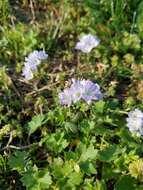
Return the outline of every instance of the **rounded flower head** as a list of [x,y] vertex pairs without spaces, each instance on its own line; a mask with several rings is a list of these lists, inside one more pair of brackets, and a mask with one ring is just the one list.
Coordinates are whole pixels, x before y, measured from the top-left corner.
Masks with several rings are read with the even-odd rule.
[[100,41],[96,36],[89,34],[83,36],[79,39],[81,40],[76,44],[75,49],[80,50],[85,53],[89,53],[92,49],[99,45]]
[[78,80],[72,79],[72,83],[73,82],[70,88],[66,88],[64,91],[59,94],[60,102],[62,105],[66,105],[70,106],[73,103],[75,103],[81,100],[81,99],[85,101],[89,104],[93,101],[91,100],[100,100],[102,97],[102,93],[100,92],[100,88],[98,84],[94,83],[89,80]]
[[143,135],[143,111],[142,113],[139,109],[135,109],[135,110],[128,113],[128,118],[126,119],[127,121],[127,126],[131,132],[135,133],[140,136],[141,135]]
[[33,72],[36,72],[37,71],[37,67],[41,62],[43,60],[47,58],[48,56],[48,54],[44,51],[38,51],[36,50],[34,51],[28,55],[29,56],[25,58],[24,66],[22,75],[28,80],[32,79],[33,77]]
[[100,92],[100,88],[98,84],[96,83],[91,82],[93,81],[87,80],[82,80],[81,83],[84,87],[83,90],[82,98],[89,104],[90,104],[92,100],[98,100],[102,98],[102,93]]
[[26,61],[31,60],[42,60],[47,59],[48,55],[45,51],[40,51],[34,50],[33,52],[29,54],[28,58],[25,58],[28,60]]

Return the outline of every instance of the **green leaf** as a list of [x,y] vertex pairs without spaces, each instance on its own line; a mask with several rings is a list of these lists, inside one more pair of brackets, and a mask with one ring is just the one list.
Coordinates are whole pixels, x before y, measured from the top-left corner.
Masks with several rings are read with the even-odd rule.
[[[54,178],[59,179],[63,178],[63,174],[64,175],[62,170],[63,166],[62,168],[63,164],[63,160],[59,158],[55,159],[54,158],[54,162],[51,164],[50,168],[51,166],[52,176],[53,174]],[[70,165],[69,166],[70,168]]]
[[64,176],[64,177],[68,177],[72,172],[73,171],[73,167],[71,163],[70,164],[70,160],[69,162],[65,162],[61,169],[62,173]]
[[99,151],[99,155],[98,155],[100,160],[103,161],[108,162],[114,160],[119,152],[119,150],[117,146],[118,145],[113,145],[109,146],[110,147],[103,149],[105,150]]
[[[44,175],[43,172],[39,173],[37,179],[39,185],[41,189],[45,190],[45,189],[49,188],[52,182],[51,177],[49,174],[48,170],[47,172],[44,172]],[[39,175],[41,175],[42,173],[42,176]]]
[[95,167],[95,163],[91,163],[93,162],[86,160],[88,161],[82,162],[80,164],[81,169],[85,172],[83,173],[86,173],[88,175],[92,174],[96,174],[97,172]]
[[26,166],[29,160],[26,158],[28,158],[28,154],[24,151],[23,152],[17,151],[12,155],[10,157],[8,163],[12,170],[17,170],[19,172],[23,172],[25,170],[25,166]]
[[136,148],[141,146],[136,142],[135,137],[134,139],[131,133],[128,129],[121,129],[119,133],[119,134],[122,139],[122,143],[123,141],[126,145],[127,143],[129,147]]
[[112,131],[104,127],[102,127],[98,126],[100,127],[96,126],[94,132],[95,130],[95,134],[96,136],[101,135],[110,134],[111,132]]
[[55,153],[59,153],[65,149],[69,144],[69,143],[65,137],[65,136],[64,132],[58,132],[53,134],[52,134],[47,137],[46,141],[46,145],[48,149],[55,152]]
[[95,190],[95,185],[93,185],[93,178],[85,178],[83,185],[83,190]]
[[96,159],[98,151],[96,148],[95,150],[93,145],[91,145],[87,148],[84,146],[80,147],[82,148],[81,152],[82,150],[82,153],[80,157],[80,162],[88,160],[92,160],[91,161]]
[[40,115],[34,116],[30,122],[28,124],[28,131],[30,136],[33,132],[34,133],[39,127],[41,127],[45,122],[46,124],[47,118],[45,115],[41,114]]
[[55,159],[51,166],[52,172],[52,176],[55,178],[57,183],[60,187],[60,189],[66,190],[67,189],[72,189],[77,185],[78,185],[82,182],[83,178],[83,174],[80,170],[79,166],[72,160],[68,161],[65,161],[65,162],[59,158],[57,159]]
[[87,134],[89,134],[92,130],[94,128],[95,124],[93,121],[89,121],[85,119],[83,120],[81,120],[83,121],[79,123],[78,127],[82,133]]
[[75,123],[69,122],[64,122],[64,127],[67,132],[77,133],[78,130],[77,125],[73,124]]
[[135,185],[135,180],[130,176],[124,176],[120,177],[120,178],[115,185],[115,190],[135,190],[134,183]]
[[102,178],[106,181],[111,180],[112,178],[112,180],[117,178],[119,174],[118,173],[117,171],[113,171],[115,170],[111,167],[111,163],[104,163],[103,167],[102,168],[102,172],[101,170],[102,174]]
[[26,188],[28,190],[41,190],[37,187],[38,185],[38,183],[35,177],[34,176],[34,172],[30,171],[26,173],[22,176],[21,181]]
[[72,172],[68,177],[69,177],[68,183],[72,185],[72,186],[79,185],[80,185],[81,181],[82,183],[83,178],[83,174],[81,172],[77,173],[76,172]]
[[34,167],[33,166],[33,168],[25,173],[24,174],[21,179],[21,180],[23,184],[27,189],[28,190],[45,190],[49,188],[52,183],[51,177],[48,171],[46,170],[38,170],[37,166],[35,171]]
[[92,107],[93,112],[100,114],[102,114],[104,112],[105,102],[101,100],[97,102],[96,102],[93,107],[93,109]]
[[[104,181],[102,179],[101,181],[97,180],[96,181],[95,189],[93,190],[106,190],[106,186]],[[122,190],[123,190],[123,189],[122,188]]]

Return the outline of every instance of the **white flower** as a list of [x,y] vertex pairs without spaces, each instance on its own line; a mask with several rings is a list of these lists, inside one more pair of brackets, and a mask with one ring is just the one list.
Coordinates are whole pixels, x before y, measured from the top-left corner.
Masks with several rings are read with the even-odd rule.
[[127,126],[131,132],[136,133],[138,135],[143,135],[143,111],[142,113],[139,109],[135,109],[135,110],[128,113],[128,118],[126,119],[127,121]]
[[79,42],[76,44],[75,49],[80,50],[85,53],[89,53],[92,49],[99,45],[100,41],[97,37],[91,34],[86,34],[88,35],[85,35],[81,37]]
[[33,72],[36,72],[37,71],[37,67],[41,62],[43,60],[47,58],[48,56],[48,54],[44,51],[40,51],[34,50],[33,52],[28,55],[29,56],[25,58],[24,66],[22,75],[28,80],[29,80],[33,78]]

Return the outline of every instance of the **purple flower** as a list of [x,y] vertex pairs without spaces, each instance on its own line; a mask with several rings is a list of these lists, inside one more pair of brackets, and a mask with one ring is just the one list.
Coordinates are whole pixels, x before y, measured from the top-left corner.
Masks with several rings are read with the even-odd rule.
[[81,83],[83,85],[83,89],[82,98],[83,99],[89,104],[90,104],[92,100],[100,100],[102,97],[102,93],[101,93],[99,85],[96,83],[91,82],[93,81],[87,80],[82,80]]
[[82,99],[84,100],[89,104],[90,104],[92,100],[100,100],[102,97],[102,93],[101,93],[99,85],[96,83],[94,83],[89,80],[78,80],[72,79],[72,83],[73,82],[70,88],[66,88],[63,92],[62,91],[59,95],[61,105],[66,105],[70,106],[73,103],[75,103]]
[[33,52],[29,54],[29,56],[25,59],[27,63],[28,62],[35,62],[36,65],[40,64],[41,60],[47,59],[48,55],[45,51],[40,51],[34,50]]
[[33,78],[33,74],[30,68],[28,67],[24,67],[23,70],[22,75],[28,80],[32,79]]
[[128,118],[126,119],[127,123],[127,127],[128,127],[130,131],[138,135],[138,136],[143,135],[143,112],[142,112],[138,109],[133,110],[135,111],[130,111],[128,114]]
[[91,34],[86,34],[88,35],[85,35],[81,37],[79,42],[76,44],[75,49],[80,50],[85,53],[89,53],[92,49],[99,45],[100,41],[97,37]]
[[25,68],[28,68],[32,71],[36,72],[37,70],[37,63],[38,61],[41,62],[38,60],[39,61],[35,60],[36,61],[32,60],[27,60],[29,61],[25,62],[24,63]]
[[33,52],[28,55],[29,56],[25,58],[24,66],[22,75],[28,80],[29,80],[33,78],[33,72],[36,72],[37,71],[37,67],[41,62],[43,60],[47,58],[48,56],[48,54],[44,51],[40,51],[34,50]]

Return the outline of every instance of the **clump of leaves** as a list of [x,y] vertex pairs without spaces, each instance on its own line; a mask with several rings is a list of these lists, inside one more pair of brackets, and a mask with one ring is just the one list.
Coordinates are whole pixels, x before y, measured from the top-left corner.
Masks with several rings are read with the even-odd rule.
[[42,170],[40,171],[35,165],[31,170],[27,170],[29,171],[25,173],[24,174],[21,179],[21,180],[23,184],[26,188],[28,190],[48,190],[52,183],[51,177],[49,173],[48,169]]
[[[143,109],[142,100],[143,95],[142,72],[142,0],[109,0],[95,1],[91,0],[81,1],[53,0],[55,1],[44,0],[30,1],[26,0],[14,1],[9,2],[6,0],[0,2],[1,25],[0,32],[1,41],[0,42],[0,66],[4,65],[0,69],[0,154],[0,185],[1,189],[13,190],[14,189],[39,190],[73,190],[77,189],[90,190],[105,190],[109,189],[120,190],[143,190],[143,180],[142,171],[143,166],[142,155],[143,150],[142,145],[142,136],[138,137],[130,132],[127,127],[126,120],[128,112],[136,108]],[[101,86],[101,90],[103,94],[103,100],[98,101],[94,101],[89,105],[81,101],[69,107],[64,107],[59,104],[58,92],[64,88],[69,86],[69,82],[71,78],[79,79],[84,78],[96,82]],[[45,49],[49,56],[48,62],[43,63],[36,78],[30,81],[26,81],[19,73],[23,65],[24,57],[35,49]],[[91,51],[88,55],[81,52],[75,51],[75,45],[82,34],[89,34],[89,33],[98,35],[101,44],[95,49]]]
[[5,62],[9,61],[7,60],[10,59],[14,59],[13,61],[15,62],[15,58],[18,59],[22,57],[27,55],[31,50],[32,52],[32,48],[36,45],[37,41],[38,30],[34,27],[33,27],[29,29],[26,25],[18,24],[9,28],[9,27],[4,26],[1,30],[0,36],[2,37],[0,44],[1,49],[1,53],[2,51],[4,55],[2,58],[4,59],[5,57]]
[[8,162],[11,169],[14,170],[18,171],[19,173],[23,173],[26,169],[27,165],[28,166],[27,164],[29,160],[28,161],[28,156],[27,152],[23,151],[23,152],[18,151],[16,152],[12,155],[10,157]]

